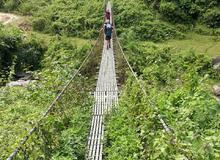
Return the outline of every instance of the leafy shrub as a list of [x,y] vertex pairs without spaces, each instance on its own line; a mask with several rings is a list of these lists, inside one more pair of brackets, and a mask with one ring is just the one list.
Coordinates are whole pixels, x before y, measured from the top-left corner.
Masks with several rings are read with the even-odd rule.
[[186,21],[188,17],[187,16],[182,10],[180,10],[176,3],[172,2],[164,2],[166,3],[161,3],[160,6],[160,13],[164,16],[169,20],[173,22],[182,22]]
[[34,70],[36,70],[40,68],[41,66],[41,61],[43,57],[44,51],[45,53],[45,48],[41,45],[42,44],[34,39],[29,40],[31,41],[25,42],[23,43],[17,54],[16,66],[16,70],[21,71],[25,69]]
[[20,7],[19,6],[19,11],[24,15],[31,15],[33,10],[33,4],[29,3],[22,3]]
[[[81,36],[90,38],[94,38],[98,36],[98,31],[102,25],[103,19],[103,1],[95,0],[91,4],[89,0],[84,1],[70,0],[62,1],[64,0],[49,1],[51,0],[31,0],[33,1],[26,0],[22,0],[22,4],[20,0],[10,0],[2,2],[2,8],[6,10],[16,10],[25,15],[33,15],[33,26],[34,30],[43,32],[47,33],[58,34],[64,34],[68,36],[77,36],[81,37]],[[93,30],[97,30],[96,32]]]
[[128,2],[122,1],[115,1],[114,6],[114,14],[116,15],[115,18],[115,22],[117,26],[118,27],[122,27],[127,28],[133,26],[137,26],[139,25],[141,21],[150,21],[154,20],[153,14],[146,8],[142,2],[138,1],[139,2],[132,0]]
[[88,0],[84,1],[68,0],[67,1],[57,0],[52,3],[44,0],[35,0],[32,2],[26,1],[21,5],[19,9],[21,13],[28,14],[32,14],[34,18],[33,22],[33,26],[35,30],[54,34],[63,34],[69,36],[82,36],[86,37],[91,38],[97,37],[97,32],[93,32],[94,29],[98,31],[102,24],[102,20],[103,6],[101,1],[93,1],[92,8]]
[[44,31],[46,26],[47,21],[46,20],[45,18],[38,18],[33,20],[33,24],[31,25],[33,25],[33,29],[37,31]]
[[[112,115],[107,120],[106,131],[107,135],[105,151],[106,155],[105,159],[115,159],[116,156],[120,159],[148,159],[152,160],[161,159],[185,159],[185,158],[198,160],[203,159],[217,159],[220,157],[219,125],[219,105],[208,88],[208,80],[220,80],[219,71],[212,70],[211,57],[204,55],[200,55],[191,50],[187,50],[177,53],[166,47],[160,47],[152,43],[147,43],[133,42],[126,45],[127,55],[133,67],[140,78],[140,82],[146,91],[145,95],[138,83],[131,76],[127,81],[121,96],[118,106]],[[175,134],[170,135],[165,132],[157,116],[159,113]],[[132,152],[130,146],[134,147]]]
[[17,9],[21,2],[20,0],[6,0],[4,3],[4,9],[8,11]]
[[203,1],[197,0],[199,1],[191,0],[147,0],[147,4],[154,7],[152,8],[157,11],[162,15],[163,19],[167,20],[173,23],[188,24],[194,24],[197,22],[202,22],[200,21],[206,22],[207,26],[214,27],[218,27],[218,17],[218,13],[220,2],[220,1],[216,0],[209,0]]
[[0,73],[1,71],[0,77],[5,76],[3,75],[8,75],[9,71],[10,73],[10,68],[14,62],[16,55],[18,51],[19,46],[21,43],[22,42],[20,32],[17,32],[19,31],[13,29],[11,30],[7,30],[2,26],[0,26]]
[[145,40],[160,41],[164,41],[173,38],[177,37],[181,38],[184,37],[183,34],[178,31],[173,27],[165,23],[163,23],[159,21],[155,21],[151,22],[150,21],[146,21],[141,24],[139,25],[141,26],[134,27],[134,31],[136,34],[137,38],[139,38],[141,40]]
[[220,27],[220,9],[216,8],[214,9],[210,9],[205,12],[204,17],[204,21],[208,27],[215,28],[216,28]]
[[54,22],[53,24],[52,22],[51,30],[53,33],[61,35],[63,27],[64,26],[63,23],[59,22]]
[[[17,30],[12,28],[6,29],[2,26],[0,29],[0,64],[1,76],[8,76],[9,72],[13,70],[18,71],[22,71],[26,69],[33,70],[31,71],[36,70],[40,68],[40,65],[42,57],[45,51],[45,47],[42,46],[41,42],[38,41],[34,39],[29,40],[25,40],[21,35],[20,31]],[[14,68],[10,68],[13,66],[14,64]]]
[[115,1],[114,6],[115,22],[117,26],[119,35],[123,30],[124,34],[128,34],[128,32],[133,32],[134,36],[135,34],[135,39],[143,40],[162,41],[177,37],[183,37],[183,33],[182,35],[175,27],[164,22],[159,21],[154,15],[153,13],[144,3],[140,1],[139,2],[133,0],[128,2],[122,1]]
[[0,9],[3,8],[4,4],[4,1],[0,1]]
[[[17,64],[31,69],[32,63],[36,67],[41,67],[40,70],[33,72],[39,79],[38,81],[30,84],[26,87],[3,87],[0,91],[0,112],[2,119],[2,124],[0,127],[2,137],[0,140],[1,159],[6,159],[22,138],[26,135],[28,130],[33,127],[33,123],[35,123],[46,109],[53,99],[71,77],[73,72],[77,69],[87,54],[90,47],[89,45],[85,44],[84,40],[76,39],[83,42],[78,43],[70,38],[62,37],[52,38],[48,45],[48,49],[45,51],[45,47],[34,35],[33,38],[24,39],[20,37],[21,41],[18,48],[21,55],[17,54],[16,55],[21,57]],[[72,85],[66,94],[62,101],[57,105],[58,112],[54,115],[47,117],[42,126],[41,130],[47,138],[47,143],[43,143],[44,138],[35,137],[30,139],[30,147],[35,143],[34,138],[36,138],[36,144],[35,144],[32,158],[36,159],[43,156],[53,158],[51,157],[63,159],[71,157],[82,157],[85,153],[87,135],[89,128],[90,114],[92,102],[88,94],[91,86],[94,82],[93,78],[86,77],[82,74],[70,85]],[[65,113],[58,110],[63,107],[68,108]],[[36,62],[41,58],[43,58],[38,66]]]
[[197,25],[193,30],[197,33],[201,35],[212,35],[213,34],[211,30],[210,32],[210,29],[205,26]]

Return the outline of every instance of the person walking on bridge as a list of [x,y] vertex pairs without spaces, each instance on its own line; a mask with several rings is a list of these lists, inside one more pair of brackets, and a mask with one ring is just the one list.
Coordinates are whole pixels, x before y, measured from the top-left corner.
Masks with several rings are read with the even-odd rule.
[[108,8],[105,12],[105,20],[110,20],[111,14]]
[[110,23],[110,20],[106,20],[106,21],[104,25],[105,41],[106,39],[107,51],[110,47],[111,49],[111,43],[110,42],[111,40],[113,27],[112,26]]

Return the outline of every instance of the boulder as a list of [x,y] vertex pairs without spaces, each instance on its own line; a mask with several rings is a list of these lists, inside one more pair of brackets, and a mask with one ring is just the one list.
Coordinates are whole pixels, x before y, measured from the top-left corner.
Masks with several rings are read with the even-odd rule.
[[32,80],[33,78],[33,74],[30,72],[18,72],[17,74],[16,72],[15,78],[22,80]]
[[7,86],[13,87],[14,86],[26,86],[32,81],[30,80],[25,80],[27,81],[23,80],[20,80],[16,81],[12,81],[7,84]]
[[213,69],[218,70],[220,70],[220,64],[215,64],[214,66],[213,64]]
[[219,96],[220,96],[220,86],[216,85],[213,86],[213,91],[214,95]]
[[213,69],[220,70],[220,56],[216,56],[218,57],[213,58],[212,62],[213,66]]
[[218,64],[220,63],[220,56],[216,56],[218,57],[213,58],[212,63],[213,65]]

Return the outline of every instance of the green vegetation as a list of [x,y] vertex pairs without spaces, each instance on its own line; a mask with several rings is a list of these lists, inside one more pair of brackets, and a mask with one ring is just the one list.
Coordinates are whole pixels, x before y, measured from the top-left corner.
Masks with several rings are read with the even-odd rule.
[[[106,134],[104,156],[105,160],[133,160],[180,159],[211,160],[220,159],[220,130],[219,126],[220,106],[213,95],[210,85],[220,81],[219,71],[212,68],[212,57],[220,54],[220,1],[214,0],[114,0],[114,18],[117,31],[128,59],[144,88],[146,95],[132,76],[124,73],[126,65],[121,61],[117,63],[118,67],[123,70],[118,71],[120,84],[124,83],[118,107],[107,117],[105,129]],[[0,26],[0,123],[0,159],[6,159],[13,150],[38,120],[51,102],[62,89],[86,56],[94,40],[98,35],[103,18],[103,0],[92,1],[86,0],[81,1],[75,0],[2,0],[0,4],[0,10],[6,12],[12,12],[28,17],[32,26],[32,31],[23,32],[13,27]],[[87,136],[89,132],[89,125],[91,113],[92,100],[88,93],[94,88],[97,65],[99,61],[102,44],[101,42],[91,58],[56,105],[51,114],[44,119],[39,127],[23,148],[32,159],[78,159],[85,159]],[[5,85],[16,77],[19,72],[31,72],[35,80],[25,87],[10,87]],[[166,134],[157,116],[159,113],[171,129],[174,134]],[[25,159],[24,154],[19,152],[17,159]],[[115,44],[116,53],[120,52],[117,44]],[[118,60],[123,58],[117,55]]]
[[[51,102],[59,90],[61,90],[66,81],[71,78],[71,74],[75,68],[77,68],[86,55],[87,51],[89,47],[88,45],[79,46],[73,45],[69,41],[62,37],[61,40],[55,40],[51,41],[42,61],[42,70],[35,72],[35,76],[39,78],[40,80],[31,84],[27,88],[15,87],[6,87],[2,88],[1,93],[1,101],[0,105],[1,111],[1,119],[2,123],[0,129],[1,127],[1,150],[5,150],[0,152],[3,157],[4,156],[8,155],[21,139],[33,125],[35,122],[45,110]],[[70,120],[74,121],[74,117]],[[80,80],[76,82],[80,83]],[[80,107],[78,103],[78,109]],[[77,104],[75,109],[77,110]],[[71,109],[69,113],[72,113]],[[18,137],[15,140],[14,137]],[[10,148],[7,147],[9,144]]]
[[[0,76],[1,80],[0,99],[0,117],[1,122],[0,129],[0,153],[1,151],[0,159],[6,159],[18,145],[22,138],[26,135],[39,119],[52,101],[63,88],[67,81],[71,79],[72,75],[80,65],[87,55],[94,40],[90,38],[96,38],[102,22],[102,15],[103,1],[94,1],[92,5],[86,1],[79,2],[70,0],[68,1],[57,0],[52,2],[47,0],[36,0],[32,1],[26,0],[20,1],[10,0],[0,1],[0,10],[10,12],[21,14],[28,17],[32,23],[33,31],[22,32],[13,27],[8,27],[0,26]],[[82,69],[81,74],[77,76],[59,101],[50,115],[43,119],[39,128],[28,141],[23,149],[34,159],[84,159],[86,150],[86,145],[90,124],[92,100],[89,93],[94,88],[96,71],[100,56],[94,55]],[[12,80],[16,80],[16,74],[20,73],[30,72],[34,75],[31,83],[24,87],[15,87],[3,86]],[[25,159],[25,154],[21,151],[16,158],[19,159]],[[93,54],[99,54],[101,49],[100,46]]]
[[13,28],[9,29],[4,28],[6,27],[0,26],[0,76],[1,74],[0,79],[1,79],[0,84],[7,80],[8,76],[13,76],[9,74],[20,72],[26,69],[33,71],[39,69],[41,66],[41,61],[43,57],[43,55],[46,49],[46,47],[42,45],[43,44],[36,39],[29,37],[31,38],[24,38],[18,30]]
[[[205,55],[196,55],[193,51],[187,50],[180,52],[174,52],[166,47],[160,47],[151,43],[144,43],[142,44],[138,43],[129,44],[128,48],[126,52],[129,56],[129,60],[142,80],[143,85],[148,95],[144,94],[135,80],[130,77],[126,83],[118,108],[114,111],[113,115],[108,118],[106,129],[107,134],[105,155],[106,159],[112,160],[116,158],[120,160],[129,159],[135,160],[144,159],[182,159],[186,157],[189,159],[217,159],[220,157],[219,142],[219,122],[218,120],[220,115],[219,104],[215,99],[209,88],[209,81],[216,80],[220,81],[219,72],[212,70],[211,58]],[[164,130],[157,116],[159,112],[174,132],[174,136],[167,134]],[[137,58],[136,53],[139,53]]]
[[115,22],[117,26],[117,30],[119,35],[123,34],[129,34],[136,40],[161,42],[171,39],[182,39],[186,38],[185,33],[195,32],[199,34],[213,36],[219,36],[219,17],[218,12],[220,9],[219,2],[215,1],[195,1],[191,0],[187,1],[171,0],[148,0],[143,3],[143,1],[134,1],[132,0],[128,2],[114,0],[114,6]]
[[198,22],[196,21],[199,21],[205,24],[209,27],[217,28],[220,27],[219,21],[220,15],[220,2],[217,0],[205,0],[207,1],[199,0],[198,1],[192,0],[147,0],[147,4],[154,8],[155,10],[161,14],[161,16],[170,22],[178,23],[193,24]]
[[65,0],[67,1],[59,0],[52,1],[48,0],[32,0],[31,2],[28,0],[19,1],[11,0],[6,0],[5,4],[2,9],[8,11],[13,10],[20,13],[24,15],[33,15],[33,30],[38,31],[45,33],[58,34],[60,35],[75,36],[87,38],[96,38],[98,35],[99,29],[102,23],[103,7],[103,1],[97,0],[98,1],[93,1],[91,5],[89,0],[82,1],[72,0]]
[[218,37],[208,36],[191,33],[192,34],[187,34],[185,39],[181,40],[172,39],[163,43],[158,43],[163,46],[166,45],[170,46],[172,49],[177,51],[193,49],[196,53],[202,53],[208,55],[209,55],[212,57],[218,56],[220,52],[220,39],[219,41]]
[[[118,108],[116,108],[111,115],[107,117],[105,148],[105,159],[110,160],[119,159],[117,160],[164,159],[193,159],[198,160],[202,159],[213,160],[220,158],[219,124],[220,110],[220,106],[213,95],[210,85],[214,82],[220,82],[219,71],[213,69],[212,64],[212,57],[219,54],[219,32],[218,18],[219,2],[215,1],[154,0],[140,1],[124,1],[114,0],[114,6],[116,25],[124,49],[130,63],[140,79],[140,84],[130,75],[124,86]],[[166,133],[157,116],[159,113],[171,129],[173,134]],[[141,84],[146,92],[146,96],[139,85]],[[149,23],[154,24],[147,29]],[[131,22],[126,23],[128,18]],[[162,27],[164,23],[167,27]]]
[[159,21],[153,13],[149,10],[147,8],[140,0],[140,2],[134,1],[130,1],[125,3],[125,1],[115,1],[114,6],[114,10],[115,18],[115,22],[117,26],[118,30],[118,34],[121,34],[122,32],[126,34],[131,34],[136,39],[141,40],[145,40],[162,41],[176,37],[181,38],[185,37],[175,28],[175,27],[165,22],[163,22]]

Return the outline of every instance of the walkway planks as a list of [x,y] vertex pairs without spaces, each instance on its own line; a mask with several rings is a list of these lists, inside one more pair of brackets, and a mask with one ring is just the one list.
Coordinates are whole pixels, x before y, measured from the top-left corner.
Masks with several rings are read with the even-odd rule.
[[[115,64],[113,50],[113,46],[111,43],[111,47],[108,51],[104,45],[103,49],[102,58],[99,73],[96,90],[95,89],[94,95],[95,99],[95,103],[93,107],[93,115],[92,119],[90,132],[88,142],[88,152],[87,159],[90,160],[102,160],[103,145],[104,129],[104,115],[110,111],[112,106],[114,106],[118,101],[118,90],[117,86],[115,68]],[[111,13],[111,6],[110,1],[107,6],[107,7]]]

